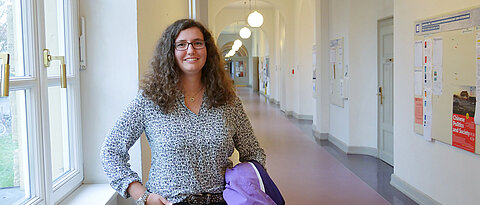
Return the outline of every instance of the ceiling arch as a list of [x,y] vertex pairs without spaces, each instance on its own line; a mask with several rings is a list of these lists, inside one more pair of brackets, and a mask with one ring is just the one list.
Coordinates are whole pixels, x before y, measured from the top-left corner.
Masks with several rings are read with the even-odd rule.
[[[228,28],[230,24],[237,22],[241,24],[246,25],[245,19],[241,20],[237,19],[237,20],[232,19],[229,23],[224,22],[220,24],[216,23],[216,19],[220,17],[217,16],[224,10],[227,9],[237,9],[242,10],[244,7],[244,2],[247,0],[209,0],[213,2],[209,4],[209,10],[211,10],[209,17],[209,22],[212,22],[214,24],[210,24],[210,28],[214,34],[216,39],[224,29]],[[269,9],[278,10],[281,19],[285,19],[285,16],[290,16],[290,11],[292,7],[292,1],[288,0],[252,0],[252,10],[255,8],[260,9]],[[254,8],[254,1],[256,3],[256,7]],[[247,1],[247,5],[250,3]],[[248,15],[248,12],[244,15]]]
[[[235,42],[232,41],[225,43],[220,50],[222,56],[225,56],[231,49],[234,43]],[[247,49],[243,44],[236,53],[236,55],[241,56],[239,57],[244,57],[248,56],[248,51]]]

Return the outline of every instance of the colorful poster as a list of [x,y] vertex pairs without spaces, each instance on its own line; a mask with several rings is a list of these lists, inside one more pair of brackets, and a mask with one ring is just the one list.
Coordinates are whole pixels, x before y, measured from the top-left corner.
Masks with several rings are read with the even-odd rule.
[[[476,35],[476,92],[480,94],[480,33],[479,31]],[[475,124],[480,125],[480,118],[476,116],[475,117]],[[479,114],[480,114],[480,110],[478,110],[474,113]],[[477,108],[475,109],[480,109],[480,105],[475,107]],[[480,100],[477,100],[478,103]]]
[[235,63],[236,73],[236,77],[244,77],[244,70],[243,61],[236,61]]
[[475,113],[476,97],[471,95],[473,93],[465,90],[453,95],[453,105],[452,128],[452,145],[459,148],[472,152],[475,152],[475,126],[474,119]]
[[423,114],[423,108],[422,101],[423,103],[423,98],[415,98],[415,124],[419,124],[421,125],[423,124],[422,120]]

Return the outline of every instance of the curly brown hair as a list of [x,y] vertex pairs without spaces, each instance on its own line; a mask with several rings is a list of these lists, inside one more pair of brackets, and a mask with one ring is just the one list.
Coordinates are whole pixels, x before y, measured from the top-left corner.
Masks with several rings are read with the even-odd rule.
[[163,111],[168,113],[174,110],[176,103],[176,99],[181,96],[181,82],[180,78],[182,73],[175,60],[175,41],[181,31],[193,27],[199,28],[203,35],[206,44],[207,54],[206,62],[202,69],[201,82],[205,86],[206,104],[209,108],[216,107],[233,102],[236,96],[234,87],[232,81],[223,67],[224,63],[218,50],[214,40],[210,32],[200,23],[191,19],[181,19],[168,26],[157,43],[150,65],[150,71],[145,75],[140,87],[143,91],[143,95],[158,105]]

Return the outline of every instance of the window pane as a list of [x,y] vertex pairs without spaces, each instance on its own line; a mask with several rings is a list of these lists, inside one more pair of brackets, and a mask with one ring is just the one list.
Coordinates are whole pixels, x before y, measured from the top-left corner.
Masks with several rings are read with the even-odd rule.
[[0,0],[0,53],[10,53],[10,69],[11,77],[20,76],[24,76],[25,74],[23,62],[22,27],[21,18],[21,6],[19,0]]
[[[65,42],[64,23],[63,0],[44,0],[45,18],[45,25],[46,49],[49,49],[50,55],[55,56],[65,56]],[[47,74],[49,77],[54,76],[60,76],[60,61],[51,61],[50,65],[47,69]]]
[[70,170],[70,164],[68,140],[68,130],[67,107],[67,95],[66,90],[68,89],[63,89],[58,86],[48,87],[49,105],[49,113],[50,135],[51,150],[52,170],[52,176],[54,181],[60,177],[65,173]]
[[30,197],[29,172],[28,165],[26,112],[25,91],[21,90],[22,91],[11,91],[9,97],[4,97],[0,98],[0,196],[1,204],[13,204],[18,201],[22,201]]

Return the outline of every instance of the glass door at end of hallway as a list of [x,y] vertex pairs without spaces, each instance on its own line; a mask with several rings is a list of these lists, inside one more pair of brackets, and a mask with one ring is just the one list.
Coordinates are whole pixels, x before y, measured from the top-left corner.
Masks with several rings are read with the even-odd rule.
[[80,118],[78,109],[79,103],[79,76],[78,69],[77,6],[77,1],[49,0],[0,0],[0,89],[0,197],[3,204],[54,204],[79,184],[83,178],[83,170],[79,150],[80,144],[79,126]]
[[234,84],[237,86],[248,86],[249,84],[247,61],[249,59],[246,57],[233,57],[229,62],[231,79],[232,78],[234,80]]

